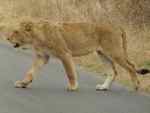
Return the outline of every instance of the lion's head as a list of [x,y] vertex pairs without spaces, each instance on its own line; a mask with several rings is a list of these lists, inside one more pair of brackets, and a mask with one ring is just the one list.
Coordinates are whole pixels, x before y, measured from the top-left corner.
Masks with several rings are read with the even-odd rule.
[[22,22],[18,25],[20,26],[16,29],[13,29],[7,39],[12,45],[13,43],[14,48],[18,48],[24,46],[25,46],[31,43],[31,38],[33,33],[32,32],[33,23],[31,22]]

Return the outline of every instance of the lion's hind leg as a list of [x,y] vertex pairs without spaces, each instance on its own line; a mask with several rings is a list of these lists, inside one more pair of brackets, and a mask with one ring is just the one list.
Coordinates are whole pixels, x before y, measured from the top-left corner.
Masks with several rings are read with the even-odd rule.
[[139,89],[140,84],[139,79],[138,79],[136,70],[133,64],[126,58],[119,55],[117,56],[113,56],[113,58],[116,62],[117,63],[127,71],[128,71],[131,78],[131,80],[133,84],[134,89],[137,90]]
[[111,59],[102,52],[101,51],[97,51],[98,54],[100,58],[102,58],[105,62],[106,64],[106,62],[111,66],[109,67],[113,67],[112,68],[113,73],[109,74],[107,74],[107,77],[103,84],[98,84],[96,85],[96,89],[97,91],[101,91],[102,89],[102,91],[107,90],[109,90],[111,86],[112,83],[115,79],[118,74],[115,64]]

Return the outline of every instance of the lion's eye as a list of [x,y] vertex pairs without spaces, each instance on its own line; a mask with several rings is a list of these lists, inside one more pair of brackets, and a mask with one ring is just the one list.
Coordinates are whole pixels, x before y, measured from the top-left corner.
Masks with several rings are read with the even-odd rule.
[[16,34],[20,33],[16,30],[13,32]]

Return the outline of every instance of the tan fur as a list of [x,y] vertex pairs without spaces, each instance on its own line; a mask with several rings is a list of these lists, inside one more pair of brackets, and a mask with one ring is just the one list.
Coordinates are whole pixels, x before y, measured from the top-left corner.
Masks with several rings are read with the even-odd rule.
[[[21,22],[19,28],[15,30],[13,30],[9,38],[8,39],[11,43],[15,44],[19,44],[19,46],[30,45],[35,51],[37,58],[33,64],[32,68],[30,70],[25,78],[31,78],[29,79],[33,78],[28,76],[34,75],[37,69],[47,62],[49,57],[51,54],[55,56],[61,60],[63,64],[67,74],[69,83],[68,88],[70,90],[75,90],[78,88],[77,77],[77,72],[76,74],[74,63],[72,58],[77,56],[81,56],[86,55],[95,51],[101,56],[103,55],[106,58],[110,60],[110,64],[111,64],[114,71],[114,75],[111,77],[113,81],[114,80],[117,73],[114,62],[118,63],[121,66],[129,72],[133,83],[135,88],[137,88],[139,83],[138,78],[137,80],[136,72],[134,68],[129,61],[126,54],[126,46],[125,35],[119,30],[117,30],[111,26],[102,25],[98,25],[86,23],[63,23],[55,25],[50,24],[50,23],[45,21],[37,22],[29,22],[23,21],[25,22]],[[22,87],[22,82],[24,86],[24,84],[25,83],[20,81],[15,85],[18,87]],[[30,80],[25,80],[28,81],[32,81]]]

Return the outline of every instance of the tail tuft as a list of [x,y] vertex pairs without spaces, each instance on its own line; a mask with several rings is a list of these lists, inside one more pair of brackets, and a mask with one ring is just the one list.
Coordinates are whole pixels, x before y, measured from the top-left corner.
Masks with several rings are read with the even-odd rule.
[[137,70],[137,73],[140,74],[144,75],[150,73],[150,70],[148,69],[143,69],[145,68]]

